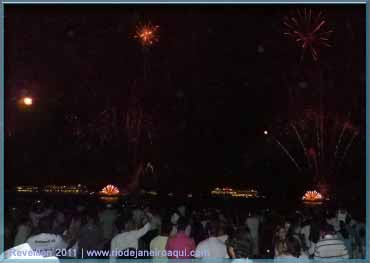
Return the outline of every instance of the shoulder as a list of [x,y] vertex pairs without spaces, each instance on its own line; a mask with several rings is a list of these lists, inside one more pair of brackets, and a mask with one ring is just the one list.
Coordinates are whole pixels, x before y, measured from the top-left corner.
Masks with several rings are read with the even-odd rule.
[[207,245],[207,240],[202,240],[204,241],[199,242],[197,246],[197,248],[201,248]]
[[124,237],[124,235],[127,233],[121,233],[116,235],[112,238],[111,242],[115,242],[119,240]]

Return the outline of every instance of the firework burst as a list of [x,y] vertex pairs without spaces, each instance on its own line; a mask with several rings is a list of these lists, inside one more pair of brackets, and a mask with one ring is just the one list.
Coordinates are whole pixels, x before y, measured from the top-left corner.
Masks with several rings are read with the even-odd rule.
[[155,26],[149,23],[149,24],[137,26],[136,31],[134,38],[138,39],[138,40],[143,47],[147,47],[151,46],[155,43],[158,42],[159,38],[158,34],[159,26]]
[[333,31],[329,27],[327,22],[322,12],[316,14],[310,9],[304,8],[302,11],[298,9],[296,15],[291,17],[285,17],[283,23],[285,27],[284,35],[291,37],[302,50],[302,54],[301,59],[302,60],[307,50],[311,55],[314,61],[317,61],[319,58],[320,49],[323,47],[331,47],[331,44],[329,42],[329,38]]
[[115,186],[110,184],[106,186],[100,191],[101,194],[106,195],[118,195],[120,192],[118,188]]
[[322,114],[312,110],[307,110],[294,120],[284,121],[278,126],[278,130],[275,134],[274,140],[284,154],[286,154],[300,172],[304,170],[313,175],[314,181],[319,182],[325,180],[328,176],[332,176],[338,173],[344,161],[347,157],[355,141],[359,136],[359,129],[347,119],[339,116],[328,114]]

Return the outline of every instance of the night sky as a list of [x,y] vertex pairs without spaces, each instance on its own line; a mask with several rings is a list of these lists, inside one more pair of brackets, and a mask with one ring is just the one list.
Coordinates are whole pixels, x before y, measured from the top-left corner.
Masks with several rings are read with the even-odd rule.
[[[131,94],[140,97],[141,108],[150,118],[151,142],[144,136],[140,156],[154,164],[157,187],[165,189],[208,189],[215,186],[253,186],[267,192],[299,185],[302,189],[312,182],[310,173],[299,173],[285,155],[262,134],[265,129],[278,134],[281,123],[288,123],[306,109],[317,109],[318,89],[325,86],[323,103],[325,110],[334,116],[346,116],[360,132],[334,181],[341,185],[357,187],[365,177],[365,5],[298,6],[280,5],[175,5],[82,5],[5,5],[5,133],[5,181],[7,188],[19,184],[82,183],[97,188],[112,182],[123,186],[131,180],[132,168],[123,129],[118,129],[117,138],[101,146],[94,145],[94,137],[88,143],[92,149],[80,146],[87,143],[73,137],[71,118],[78,116],[81,126],[85,127],[101,112],[112,107],[121,113],[127,111]],[[310,8],[315,12],[323,11],[329,26],[334,31],[330,38],[331,47],[320,49],[319,61],[314,63],[308,51],[301,62],[302,49],[284,34],[283,17],[296,14],[297,8]],[[134,37],[137,25],[149,23],[159,26],[159,41],[145,50]],[[23,96],[32,96],[35,104],[29,109],[21,108],[16,101]],[[298,161],[302,161],[301,153],[283,139]]]

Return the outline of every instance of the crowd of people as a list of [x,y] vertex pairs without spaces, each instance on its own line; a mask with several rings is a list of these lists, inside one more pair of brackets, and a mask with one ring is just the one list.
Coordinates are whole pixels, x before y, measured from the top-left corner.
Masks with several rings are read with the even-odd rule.
[[159,208],[147,205],[120,206],[109,204],[99,207],[94,204],[77,204],[73,207],[65,207],[57,209],[51,206],[47,207],[42,201],[38,201],[27,211],[23,211],[7,219],[6,229],[5,238],[9,245],[5,256],[11,258],[24,256],[24,254],[14,252],[24,249],[36,251],[38,257],[59,258],[93,258],[106,259],[113,263],[120,259],[155,259],[161,261],[172,259],[189,259],[196,258],[200,260],[221,259],[234,261],[273,258],[277,261],[291,260],[365,258],[365,223],[359,218],[355,218],[345,209],[330,209],[326,207],[315,207],[291,213],[279,213],[266,209],[240,212],[237,219],[220,208],[192,209],[182,204],[176,208]]

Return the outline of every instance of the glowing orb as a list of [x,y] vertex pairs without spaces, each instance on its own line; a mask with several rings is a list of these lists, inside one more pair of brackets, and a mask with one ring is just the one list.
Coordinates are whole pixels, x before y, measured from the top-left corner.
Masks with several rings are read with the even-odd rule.
[[106,186],[101,190],[101,192],[99,193],[106,195],[118,195],[120,193],[118,188],[115,186],[110,184]]
[[308,202],[319,202],[323,201],[324,198],[323,197],[320,193],[315,190],[311,191],[306,191],[306,192],[302,198],[303,201]]
[[268,135],[268,131],[266,130],[262,133],[264,133],[264,135]]
[[25,105],[29,106],[33,104],[33,99],[29,97],[24,97],[26,98],[22,98],[24,99],[22,100]]

